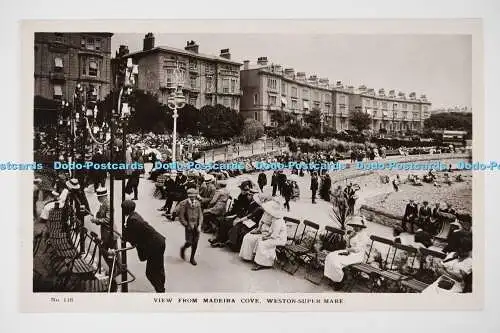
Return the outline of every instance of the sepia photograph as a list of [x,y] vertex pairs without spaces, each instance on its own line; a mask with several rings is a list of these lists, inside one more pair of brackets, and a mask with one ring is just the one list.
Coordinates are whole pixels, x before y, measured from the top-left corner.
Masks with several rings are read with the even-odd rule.
[[255,302],[264,302],[259,295],[266,293],[301,296],[299,303],[319,294],[333,302],[357,294],[401,294],[448,298],[477,292],[474,270],[478,268],[473,233],[478,222],[473,206],[473,189],[480,166],[473,157],[479,105],[473,105],[473,35],[465,33],[352,33],[324,31],[291,32],[171,32],[167,29],[76,31],[68,25],[68,30],[34,30],[32,42],[32,114],[32,166],[17,166],[33,170],[32,294],[151,294],[162,303],[169,294],[199,294],[203,303],[233,303],[225,293],[255,295]]

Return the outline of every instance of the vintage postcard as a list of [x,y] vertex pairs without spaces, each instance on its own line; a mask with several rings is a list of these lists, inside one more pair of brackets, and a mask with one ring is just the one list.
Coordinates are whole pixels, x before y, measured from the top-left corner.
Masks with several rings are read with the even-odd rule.
[[203,20],[125,21],[25,21],[21,24],[23,93],[23,163],[9,162],[2,167],[22,172],[23,199],[33,187],[33,207],[23,211],[21,258],[20,304],[22,312],[91,312],[262,311],[470,310],[483,308],[484,241],[483,208],[483,171],[498,169],[500,165],[483,160],[483,105],[482,28],[480,20]]

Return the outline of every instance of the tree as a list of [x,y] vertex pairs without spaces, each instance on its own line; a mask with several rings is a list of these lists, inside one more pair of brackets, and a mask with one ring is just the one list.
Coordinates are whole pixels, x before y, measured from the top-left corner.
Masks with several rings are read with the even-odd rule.
[[215,106],[204,106],[200,111],[200,131],[208,140],[219,141],[236,137],[240,135],[243,127],[243,117],[237,112],[219,104]]
[[315,129],[319,129],[321,125],[321,113],[319,109],[313,109],[312,111],[304,116],[304,121],[308,124],[310,128]]
[[424,122],[424,127],[429,130],[441,129],[454,130],[460,130],[467,131],[470,135],[472,132],[472,113],[465,113],[453,112],[449,113],[445,112],[443,113],[439,113],[433,114],[428,118]]
[[358,132],[361,132],[369,128],[371,123],[371,119],[370,115],[361,111],[357,110],[352,113],[350,120],[351,125],[355,128],[356,128]]
[[171,117],[172,111],[167,106],[160,103],[155,95],[139,90],[135,90],[131,96],[129,102],[130,106],[134,107],[135,111],[132,115],[129,124],[129,131],[152,131],[157,133],[161,133],[168,129],[171,130],[173,127],[173,122]]
[[47,99],[41,96],[34,96],[34,126],[36,127],[47,126],[57,124],[57,116],[60,111],[61,107],[61,102],[59,101]]
[[181,133],[194,135],[198,135],[199,133],[200,122],[202,121],[200,110],[196,109],[193,105],[188,104],[183,108],[178,110],[178,114],[179,116],[177,120],[177,131]]
[[264,128],[262,124],[258,121],[250,118],[244,121],[243,129],[242,130],[241,135],[243,143],[244,143],[248,144],[253,142],[264,135]]

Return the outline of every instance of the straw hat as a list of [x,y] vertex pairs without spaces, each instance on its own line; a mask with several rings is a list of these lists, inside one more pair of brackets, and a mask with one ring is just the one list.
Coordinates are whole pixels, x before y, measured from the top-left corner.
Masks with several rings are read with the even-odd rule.
[[355,216],[351,218],[351,220],[346,224],[349,226],[357,227],[366,228],[365,219],[363,216]]
[[95,191],[97,197],[106,196],[108,193],[106,188],[105,187],[101,187],[97,189],[96,192]]
[[71,189],[75,190],[80,189],[80,185],[78,179],[74,178],[72,178],[65,183],[68,188]]
[[38,184],[42,183],[42,179],[38,178],[35,178],[33,182],[35,183],[33,184]]
[[190,195],[198,195],[199,193],[197,189],[193,188],[189,188],[187,191],[187,195],[189,196]]
[[273,200],[266,202],[261,205],[265,212],[278,219],[282,218],[284,214],[282,210],[281,209],[281,204]]
[[213,175],[209,174],[205,174],[203,175],[204,177],[204,181],[207,182],[211,182],[215,180],[215,177]]
[[51,190],[51,195],[53,195],[55,197],[59,197],[60,196],[60,192],[59,194],[55,189],[52,191]]

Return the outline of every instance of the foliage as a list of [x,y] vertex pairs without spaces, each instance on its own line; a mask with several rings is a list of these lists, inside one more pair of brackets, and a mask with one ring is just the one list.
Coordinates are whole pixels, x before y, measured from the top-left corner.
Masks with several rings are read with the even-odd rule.
[[240,113],[219,104],[215,106],[203,106],[200,111],[200,116],[202,120],[200,123],[200,131],[208,140],[219,141],[225,140],[239,136],[243,127],[243,118]]
[[321,125],[319,124],[321,123],[320,119],[320,110],[316,109],[314,109],[309,113],[305,114],[304,119],[305,123],[312,129],[319,129]]
[[335,191],[332,195],[332,209],[334,218],[336,219],[340,226],[342,230],[345,230],[345,224],[347,219],[349,215],[347,200],[343,194],[342,191]]
[[370,115],[361,111],[357,110],[351,114],[350,122],[353,127],[357,129],[358,132],[362,132],[364,130],[369,129],[371,123],[371,119]]
[[440,113],[432,114],[429,118],[424,121],[424,127],[428,129],[437,129],[458,130],[462,130],[467,131],[470,135],[472,132],[472,113],[464,113],[446,112],[444,113]]
[[241,134],[242,141],[246,144],[251,143],[264,135],[264,128],[262,124],[258,121],[253,119],[248,118],[250,119],[245,119],[243,127]]
[[170,117],[172,113],[168,107],[160,103],[155,95],[139,90],[135,90],[131,96],[129,102],[130,106],[134,108],[135,112],[133,113],[129,123],[129,131],[151,131],[155,133],[163,133],[167,129],[171,130],[173,126],[172,121],[167,121]]
[[60,107],[60,102],[53,100],[47,99],[41,96],[34,96],[34,126],[39,127],[53,124],[57,124],[57,117]]

